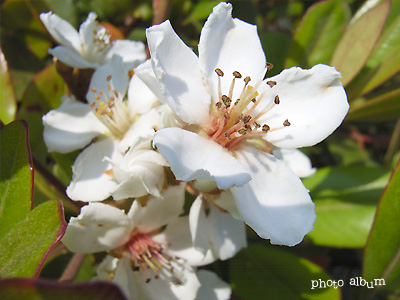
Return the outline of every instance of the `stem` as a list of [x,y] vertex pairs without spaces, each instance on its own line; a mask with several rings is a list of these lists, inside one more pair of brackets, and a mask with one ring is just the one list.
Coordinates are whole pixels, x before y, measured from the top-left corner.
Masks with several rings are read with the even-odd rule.
[[58,281],[61,282],[69,281],[73,281],[75,278],[86,256],[86,254],[82,253],[75,253],[71,260]]
[[166,20],[168,18],[170,11],[172,3],[172,0],[153,0],[153,7],[154,15],[152,24],[154,25],[159,24]]
[[389,165],[398,148],[399,148],[400,142],[400,121],[399,119],[396,123],[387,151],[385,155],[384,160],[385,165]]

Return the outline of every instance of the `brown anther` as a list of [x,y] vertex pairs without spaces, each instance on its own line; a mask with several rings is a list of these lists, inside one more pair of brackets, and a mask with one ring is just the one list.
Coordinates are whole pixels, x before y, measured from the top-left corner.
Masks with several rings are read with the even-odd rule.
[[111,75],[108,75],[106,79],[108,81],[110,81],[112,77]]
[[238,71],[234,71],[233,74],[234,77],[237,78],[242,78],[242,76]]
[[130,69],[128,73],[130,79],[131,78],[132,78],[135,72],[134,73],[134,69]]
[[286,127],[291,125],[291,124],[288,120],[287,118],[283,123],[284,126]]
[[239,103],[240,99],[237,99],[234,103],[234,105],[237,105]]
[[91,88],[90,90],[95,93],[98,91],[94,88]]
[[251,101],[254,103],[257,101],[254,97]]
[[224,95],[222,95],[222,98],[221,96],[223,102],[227,108],[229,108],[232,101],[228,96]]
[[254,120],[254,125],[256,128],[260,128],[261,126],[259,122],[255,121]]
[[276,95],[274,101],[275,104],[280,104],[280,100],[278,95]]
[[248,131],[252,131],[252,129],[250,125],[247,124],[245,125],[244,126],[247,132]]
[[145,282],[148,283],[151,281],[150,277],[149,279],[148,277]]
[[222,104],[222,102],[220,101],[216,103],[216,107],[219,108],[221,108]]
[[262,127],[262,131],[267,132],[270,130],[270,126],[269,126],[266,124],[265,123]]
[[230,119],[230,116],[228,112],[225,112],[224,115],[225,120],[226,119]]
[[242,128],[238,130],[238,133],[242,135],[245,135],[246,133],[246,129]]
[[271,88],[277,84],[277,82],[275,81],[270,81],[272,80],[266,82]]
[[106,87],[107,91],[110,91],[111,89],[110,85],[107,85]]
[[247,123],[253,118],[251,116],[247,115],[246,114],[243,118],[243,122],[246,123]]
[[217,74],[217,75],[221,77],[224,76],[224,72],[219,68],[216,68],[215,71]]
[[99,95],[103,96],[104,94],[102,90],[100,90],[99,93]]
[[245,85],[247,85],[251,80],[250,76],[248,76],[244,78]]
[[100,100],[100,96],[98,95],[96,95],[95,98],[96,100]]
[[266,64],[267,70],[269,70],[273,68],[273,64],[268,62]]
[[230,135],[229,133],[225,132],[225,138],[229,140],[231,140]]
[[91,108],[94,108],[95,104],[95,102],[91,102],[90,105]]
[[113,90],[114,95],[117,97],[119,96],[119,94],[117,90]]

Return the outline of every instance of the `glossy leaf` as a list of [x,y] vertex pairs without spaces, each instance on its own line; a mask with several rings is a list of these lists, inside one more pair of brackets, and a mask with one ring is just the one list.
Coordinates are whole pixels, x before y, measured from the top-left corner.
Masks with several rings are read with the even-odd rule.
[[329,63],[333,54],[335,47],[342,35],[345,27],[350,20],[351,12],[349,7],[346,1],[336,0],[322,1],[315,4],[308,9],[296,31],[290,48],[286,62],[286,68],[294,66],[300,66],[304,68],[308,68],[319,63]]
[[3,238],[0,242],[0,277],[27,277],[38,276],[46,258],[50,251],[59,241],[65,232],[66,226],[62,205],[60,201],[47,201],[28,213],[25,219],[16,224]]
[[0,120],[5,124],[12,122],[15,118],[17,106],[17,102],[15,93],[10,74],[7,62],[0,47],[0,100],[1,98],[0,105]]
[[274,247],[269,247],[258,245],[250,245],[248,248],[238,254],[231,260],[230,269],[230,277],[232,282],[233,288],[232,292],[241,299],[246,300],[256,300],[275,299],[322,299],[327,300],[340,299],[340,290],[332,288],[322,289],[311,289],[311,280],[327,280],[330,278],[318,266],[303,258],[298,257]]
[[114,284],[107,282],[70,283],[60,283],[52,281],[27,279],[6,279],[0,281],[0,298],[9,300],[13,299],[36,300],[52,300],[54,299],[61,300],[127,300],[120,289]]
[[362,99],[358,100],[356,99],[352,104],[348,114],[346,117],[346,120],[351,121],[380,121],[395,120],[399,118],[400,114],[400,88],[395,90],[391,91],[367,100],[367,101]]
[[394,75],[400,71],[400,0],[393,0],[389,15],[382,34],[374,51],[371,55],[364,67],[359,74],[349,85],[347,89],[350,99],[367,93],[385,82]]
[[388,170],[376,168],[352,165],[344,167],[328,167],[319,169],[315,175],[310,178],[305,178],[303,182],[307,188],[311,191],[311,195],[316,207],[317,220],[314,225],[314,230],[307,235],[316,245],[339,247],[363,247],[367,241],[367,237],[371,227],[376,207],[379,197],[387,182],[389,175]]
[[337,70],[342,73],[342,81],[343,85],[347,85],[360,71],[363,67],[371,54],[379,38],[384,26],[390,10],[390,0],[388,0],[371,9],[363,15],[354,23],[349,26],[343,36],[340,40],[336,48],[333,56],[330,65],[335,66]]
[[183,25],[186,25],[193,22],[200,21],[201,21],[207,18],[208,16],[212,11],[214,6],[215,6],[221,1],[217,1],[213,0],[215,1],[201,1],[195,5],[192,11],[188,17],[184,20]]
[[15,121],[6,126],[1,129],[0,134],[1,147],[0,148],[0,160],[1,164],[0,173],[0,240],[19,222],[25,219],[30,210],[32,205],[33,185],[33,171],[31,158],[29,149],[27,125],[24,121]]
[[290,36],[286,34],[278,32],[270,32],[260,36],[261,42],[267,58],[267,61],[273,64],[274,67],[267,72],[267,77],[271,77],[281,72],[284,68],[284,62],[286,55],[284,55],[288,52],[290,41]]
[[377,278],[383,278],[389,284],[400,277],[400,201],[400,160],[392,173],[390,181],[383,194],[379,204],[372,229],[369,237],[364,256],[363,277],[367,280],[373,280]]

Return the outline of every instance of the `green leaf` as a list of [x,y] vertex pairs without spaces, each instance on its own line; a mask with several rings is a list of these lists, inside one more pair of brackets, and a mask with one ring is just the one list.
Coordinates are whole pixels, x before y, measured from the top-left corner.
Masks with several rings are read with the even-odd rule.
[[6,300],[13,300],[17,299],[30,300],[101,300],[127,300],[120,289],[114,284],[107,282],[70,283],[59,283],[52,281],[43,280],[23,279],[17,278],[19,279],[6,279],[0,281],[0,298]]
[[390,181],[383,194],[379,204],[373,225],[364,254],[363,277],[368,281],[380,278],[385,279],[387,285],[400,277],[400,214],[400,159],[393,172]]
[[260,38],[264,51],[265,51],[268,62],[272,63],[274,67],[268,71],[267,76],[271,77],[281,72],[284,68],[284,61],[286,56],[285,53],[287,53],[291,39],[289,35],[283,33],[277,32],[269,32],[259,37]]
[[343,36],[340,40],[336,48],[330,64],[342,73],[342,81],[343,85],[347,85],[360,71],[366,63],[368,58],[371,54],[379,38],[384,26],[390,10],[390,0],[388,0],[371,9],[363,15],[355,22],[349,26]]
[[400,89],[398,89],[379,95],[367,100],[363,99],[357,99],[351,103],[351,107],[346,118],[347,121],[380,121],[395,120],[399,118],[400,114]]
[[400,0],[393,0],[389,15],[382,34],[374,51],[357,77],[348,85],[347,89],[349,97],[352,98],[365,94],[382,84],[394,75],[400,71]]
[[373,218],[379,197],[389,178],[389,171],[384,169],[360,166],[354,166],[342,167],[327,167],[318,170],[315,175],[310,178],[303,179],[304,185],[311,191],[311,195],[315,205],[317,219],[314,225],[314,230],[307,235],[315,244],[323,246],[344,247],[363,247],[366,243],[369,231],[372,225]]
[[40,205],[30,212],[28,214],[25,219],[16,224],[3,238],[0,242],[0,277],[27,277],[38,276],[46,258],[50,251],[59,241],[65,232],[66,227],[62,205],[60,201],[49,201]]
[[17,102],[15,93],[8,67],[7,61],[4,59],[4,55],[0,47],[0,89],[1,93],[0,98],[0,120],[5,124],[12,122],[15,118],[17,107]]
[[308,68],[319,63],[329,64],[334,51],[335,46],[341,37],[345,27],[350,20],[351,12],[349,7],[346,1],[336,0],[322,1],[313,5],[308,9],[301,22],[297,28],[289,51],[285,66],[286,68],[294,66],[300,66],[304,68]]
[[216,0],[218,1],[201,1],[195,5],[192,11],[188,17],[182,22],[184,26],[188,24],[197,21],[205,20],[212,11],[214,6],[216,6],[220,1]]
[[27,128],[26,122],[20,121],[15,121],[6,126],[1,129],[0,134],[1,147],[0,148],[0,160],[1,164],[0,173],[0,241],[12,229],[14,225],[23,220],[29,212],[32,206],[33,184],[33,171],[31,158],[29,148]]
[[330,278],[319,267],[303,258],[300,258],[289,253],[270,246],[250,245],[248,248],[238,254],[231,260],[230,269],[230,276],[233,288],[233,294],[244,300],[265,300],[266,298],[278,300],[283,299],[322,299],[327,300],[340,299],[340,290],[332,287],[324,289],[311,289],[311,280],[327,280]]

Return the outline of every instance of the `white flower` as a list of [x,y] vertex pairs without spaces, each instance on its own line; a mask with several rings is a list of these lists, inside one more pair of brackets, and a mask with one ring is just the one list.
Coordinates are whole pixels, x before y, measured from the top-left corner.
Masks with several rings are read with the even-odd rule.
[[[63,101],[60,107],[47,113],[43,118],[44,130],[44,139],[49,151],[54,151],[65,153],[82,148],[89,144],[78,156],[73,166],[73,177],[71,183],[67,189],[68,196],[74,200],[89,201],[98,201],[103,200],[114,194],[119,200],[123,192],[123,186],[134,178],[144,179],[135,181],[136,185],[130,187],[130,191],[135,191],[130,197],[142,196],[148,193],[157,194],[164,182],[163,167],[167,164],[159,155],[151,149],[151,143],[154,133],[153,126],[158,125],[161,129],[160,119],[165,113],[162,108],[151,108],[160,104],[156,97],[135,74],[130,81],[128,72],[124,70],[123,60],[118,56],[114,56],[112,60],[100,67],[94,72],[87,97],[88,103],[83,103],[71,98]],[[117,166],[122,160],[129,161],[129,167],[119,168],[113,174],[110,170],[113,166]],[[139,169],[150,167],[142,175],[138,173]],[[141,152],[136,152],[133,145],[140,145]],[[153,160],[152,164],[147,162]]]
[[[193,266],[204,264],[204,255],[192,247],[187,217],[179,217],[183,210],[184,196],[184,185],[170,187],[162,193],[162,198],[156,197],[150,197],[145,207],[141,206],[138,201],[134,201],[127,215],[123,210],[101,203],[90,203],[82,208],[81,213],[77,218],[71,218],[66,233],[63,238],[63,242],[72,252],[93,253],[107,250],[109,254],[98,269],[98,279],[105,279],[112,280],[121,286],[130,299],[196,299],[201,284]],[[217,299],[228,299],[226,288],[230,289],[216,280],[215,275],[203,274],[201,278],[206,281],[213,281],[216,287],[222,288],[225,298],[214,298]],[[210,293],[207,288],[201,293]],[[164,225],[168,225],[165,230],[161,231]]]
[[111,59],[114,54],[121,56],[124,62],[124,66],[126,70],[133,68],[145,60],[146,58],[145,48],[143,43],[129,40],[120,40],[112,41],[110,35],[105,27],[101,26],[96,20],[97,16],[94,12],[89,13],[86,21],[81,24],[78,32],[74,29],[72,25],[51,12],[40,14],[40,18],[51,36],[61,45],[49,50],[48,52],[67,65],[76,68],[97,68]]
[[166,159],[178,180],[195,181],[195,186],[205,186],[202,182],[207,183],[206,192],[215,188],[222,190],[230,189],[234,199],[235,212],[263,238],[270,239],[272,244],[295,245],[312,229],[315,218],[314,206],[308,192],[296,174],[281,160],[272,155],[274,149],[292,149],[313,145],[323,140],[339,126],[348,110],[347,96],[339,80],[340,74],[332,67],[318,64],[309,70],[291,68],[272,78],[263,80],[267,68],[265,56],[255,26],[231,17],[231,4],[220,3],[209,17],[202,30],[199,45],[199,58],[176,34],[168,21],[147,29],[147,35],[153,68],[165,101],[187,125],[182,128],[168,128],[159,130],[155,135],[154,144]]

